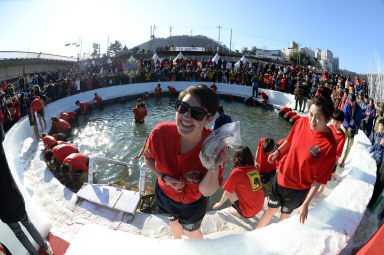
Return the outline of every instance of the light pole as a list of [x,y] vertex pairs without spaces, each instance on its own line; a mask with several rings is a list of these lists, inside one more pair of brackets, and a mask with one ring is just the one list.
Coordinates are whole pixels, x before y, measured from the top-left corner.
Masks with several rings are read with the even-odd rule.
[[79,62],[80,56],[80,52],[78,47],[81,45],[81,41],[77,43],[67,43],[65,44],[66,48],[68,46],[76,46],[74,47],[78,48],[77,53],[77,59]]

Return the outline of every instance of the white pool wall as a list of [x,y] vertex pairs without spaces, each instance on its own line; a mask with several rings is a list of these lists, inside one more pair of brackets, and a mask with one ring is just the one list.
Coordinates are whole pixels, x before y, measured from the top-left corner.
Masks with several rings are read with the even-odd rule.
[[[98,245],[93,245],[97,239],[96,235],[103,240],[103,247],[115,247],[116,254],[126,254],[125,243],[118,241],[122,238],[129,241],[131,250],[140,251],[144,242],[147,248],[162,254],[176,254],[182,249],[184,254],[242,254],[247,253],[269,254],[273,253],[278,254],[336,254],[342,250],[356,229],[362,217],[372,193],[375,179],[376,165],[374,159],[367,153],[370,143],[367,137],[360,131],[356,138],[343,173],[345,177],[330,195],[309,212],[308,221],[303,225],[299,223],[297,215],[293,215],[290,219],[278,224],[272,224],[264,229],[212,240],[187,240],[179,241],[147,238],[118,231],[111,235],[109,231],[99,226],[86,226],[79,232],[78,236],[68,250],[68,254],[82,254],[81,251],[86,251],[90,254],[103,254],[103,248]],[[38,166],[29,167],[25,162],[31,159],[38,146],[34,139],[33,131],[26,117],[15,125],[6,135],[4,146],[12,174],[26,201],[28,214],[44,237],[48,233],[50,226],[50,219],[60,220],[61,215],[54,215],[55,204],[66,208],[69,214],[76,201],[76,195],[60,184],[46,167],[43,158]],[[93,95],[96,91],[104,100],[129,95],[141,95],[146,91],[152,94],[158,82],[130,84],[97,89],[55,101],[46,107],[46,117],[48,124],[51,116],[76,109],[75,101],[87,102],[93,100]],[[0,238],[15,254],[22,254],[26,252],[6,225],[0,222]],[[252,88],[247,86],[217,83],[218,93],[247,97],[252,94]],[[273,105],[294,107],[294,96],[286,93],[264,90],[268,95]],[[168,91],[167,86],[172,86],[180,91],[195,83],[187,82],[165,82],[161,84],[164,91]],[[28,185],[39,185],[41,189],[47,192],[32,192]],[[89,228],[94,229],[93,233],[88,232]],[[119,234],[119,238],[111,237]],[[152,248],[150,244],[157,244]]]

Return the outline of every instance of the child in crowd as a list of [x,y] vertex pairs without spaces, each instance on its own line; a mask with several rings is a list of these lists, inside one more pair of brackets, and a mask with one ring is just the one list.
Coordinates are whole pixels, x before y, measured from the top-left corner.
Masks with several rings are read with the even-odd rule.
[[213,209],[218,209],[228,198],[231,202],[233,206],[227,209],[230,213],[240,218],[242,217],[247,218],[253,217],[262,210],[264,203],[264,195],[259,170],[254,165],[252,153],[248,147],[240,146],[236,151],[233,158],[233,166],[236,167],[231,173],[223,188],[224,192],[220,201],[213,206]]
[[258,144],[257,150],[255,156],[254,163],[256,167],[260,172],[262,184],[263,184],[264,196],[268,196],[270,194],[272,186],[272,182],[273,178],[276,173],[276,166],[275,164],[271,164],[268,162],[268,158],[269,154],[275,150],[275,142],[273,139],[269,138],[261,138]]
[[370,153],[372,153],[377,165],[377,169],[376,173],[377,175],[373,193],[367,207],[372,211],[377,200],[381,194],[383,190],[384,186],[384,164],[382,164],[383,160],[384,150],[384,119],[380,119],[379,121],[378,128],[378,133],[377,133],[375,142],[370,149]]
[[[337,110],[333,113],[333,124],[329,126],[336,140],[338,145],[337,146],[336,163],[333,168],[332,173],[332,174],[329,178],[329,182],[333,177],[333,180],[336,180],[336,170],[339,158],[341,157],[346,139],[346,135],[341,127],[345,117],[343,111]],[[325,185],[322,185],[320,190],[316,196],[316,198],[320,198],[324,190]]]

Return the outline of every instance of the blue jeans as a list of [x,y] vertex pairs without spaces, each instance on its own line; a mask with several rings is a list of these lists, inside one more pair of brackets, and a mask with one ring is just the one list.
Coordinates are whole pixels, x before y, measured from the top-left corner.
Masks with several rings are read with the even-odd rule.
[[[38,251],[36,249],[32,244],[21,228],[19,222],[14,222],[16,223],[7,223],[7,224],[11,229],[14,233],[23,246],[26,248],[29,253],[34,255],[38,255]],[[43,250],[47,249],[46,243],[44,241],[42,237],[35,227],[30,221],[27,215],[28,214],[25,214],[25,218],[20,221],[24,226],[36,242]]]

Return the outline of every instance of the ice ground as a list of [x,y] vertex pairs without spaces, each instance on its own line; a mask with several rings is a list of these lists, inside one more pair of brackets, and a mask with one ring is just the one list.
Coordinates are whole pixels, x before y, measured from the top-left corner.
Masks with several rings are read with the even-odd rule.
[[[162,254],[179,253],[179,248],[185,253],[215,254],[219,253],[238,254],[248,252],[262,254],[309,254],[337,254],[343,249],[355,231],[360,222],[373,189],[376,164],[368,154],[369,141],[362,133],[357,136],[351,155],[359,155],[349,159],[345,168],[338,173],[340,182],[331,193],[310,210],[309,219],[304,225],[299,224],[297,216],[293,216],[287,221],[277,224],[273,224],[259,231],[248,231],[254,228],[258,220],[241,221],[233,218],[224,211],[209,212],[203,223],[203,231],[208,240],[193,241],[189,240],[175,241],[169,239],[169,228],[166,220],[163,216],[140,214],[136,215],[134,224],[126,224],[122,214],[95,207],[87,202],[76,204],[76,196],[57,181],[46,167],[39,149],[43,147],[32,141],[33,133],[26,118],[7,133],[4,145],[11,169],[16,182],[25,198],[29,216],[44,236],[50,230],[56,235],[72,243],[67,254],[91,254],[114,253],[103,249],[112,248],[116,255],[126,253],[126,243],[129,239],[130,250],[142,250],[144,245],[146,252],[155,251]],[[47,119],[62,111],[73,110],[75,100],[88,101],[93,98],[93,93],[98,92],[105,100],[131,94],[140,94],[146,91],[153,91],[157,83],[145,83],[111,87],[88,92],[62,99],[49,105],[46,110]],[[17,254],[22,254],[26,251],[19,244],[7,227],[1,223],[0,239]],[[218,93],[246,96],[251,94],[251,87],[218,84]],[[294,106],[293,95],[266,90],[273,104],[281,106]],[[374,228],[375,223],[367,217],[369,228],[364,227],[356,242],[362,241]],[[192,83],[189,82],[167,82],[163,87],[170,85],[181,91]],[[93,245],[99,241],[104,245]],[[91,225],[97,221],[99,226]],[[111,231],[117,228],[122,231]],[[168,249],[171,241],[172,248]]]

